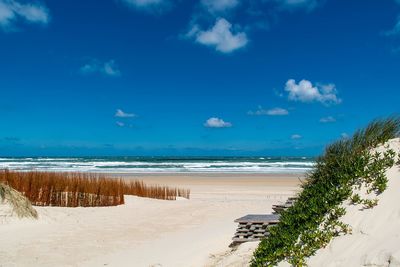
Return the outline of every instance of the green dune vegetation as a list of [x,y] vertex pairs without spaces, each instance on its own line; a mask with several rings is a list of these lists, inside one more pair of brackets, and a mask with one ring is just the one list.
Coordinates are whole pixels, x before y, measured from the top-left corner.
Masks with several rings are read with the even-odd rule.
[[9,204],[11,206],[13,214],[17,215],[17,217],[22,218],[35,218],[35,220],[38,216],[37,212],[32,206],[30,201],[18,191],[3,183],[0,183],[0,202]]
[[36,171],[22,172],[6,170],[0,170],[0,182],[11,187],[21,193],[35,206],[47,206],[80,207],[113,206],[125,204],[124,195],[130,195],[165,200],[176,200],[177,197],[190,198],[190,190],[159,185],[147,185],[142,181],[111,178],[102,175],[89,173],[45,172],[40,172]]
[[400,128],[400,118],[394,117],[385,119],[377,120],[369,124],[366,128],[359,130],[350,138],[342,139],[328,146],[322,156],[318,158],[314,169],[306,175],[306,179],[302,185],[302,190],[293,206],[282,213],[278,224],[270,229],[270,236],[261,241],[252,258],[251,266],[274,266],[283,261],[287,261],[294,266],[307,266],[307,258],[315,254],[317,250],[326,246],[334,237],[352,232],[350,227],[339,220],[347,211],[340,205],[347,200],[362,204],[365,209],[372,208],[378,204],[378,199],[365,199],[357,193],[363,188],[370,194],[374,196],[381,194],[387,187],[387,178],[384,172],[395,164],[395,156],[398,151],[393,151],[387,147],[382,153],[373,150],[393,138],[398,137]]

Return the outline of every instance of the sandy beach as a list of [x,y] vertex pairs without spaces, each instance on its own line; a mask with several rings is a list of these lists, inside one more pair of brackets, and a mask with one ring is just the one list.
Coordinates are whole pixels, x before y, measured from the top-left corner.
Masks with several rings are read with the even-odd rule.
[[36,207],[39,214],[39,220],[3,221],[0,227],[0,234],[5,242],[0,242],[1,267],[12,266],[244,266],[250,260],[251,250],[256,246],[252,244],[240,247],[245,253],[238,253],[226,263],[226,257],[230,252],[229,245],[237,225],[233,222],[236,218],[253,213],[270,213],[272,205],[284,201],[298,190],[301,174],[286,175],[246,174],[156,174],[122,176],[126,179],[141,179],[147,183],[154,183],[178,186],[191,189],[191,200],[181,199],[174,201],[167,201],[127,196],[125,205],[115,207],[83,208]]
[[0,267],[280,267],[400,267],[400,0],[378,1],[288,0],[120,0],[102,1],[0,0]]

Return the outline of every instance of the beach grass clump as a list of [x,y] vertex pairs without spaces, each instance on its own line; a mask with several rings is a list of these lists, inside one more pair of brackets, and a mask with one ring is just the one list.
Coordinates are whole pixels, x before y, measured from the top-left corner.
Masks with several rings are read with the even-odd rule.
[[16,214],[18,218],[38,218],[38,214],[37,212],[32,206],[30,201],[18,191],[3,183],[0,183],[0,202],[9,204],[11,206],[13,214]]
[[109,206],[114,206],[124,204],[124,195],[132,195],[151,198],[167,200],[174,200],[183,193],[185,198],[190,198],[190,190],[174,188],[160,185],[147,185],[141,181],[126,181],[122,179],[112,178],[108,178],[103,175],[88,173],[47,172],[30,171],[28,172],[21,172],[6,170],[0,170],[0,181],[10,186],[21,193],[31,201],[33,205],[40,206],[84,207]]
[[270,229],[270,236],[262,241],[254,254],[250,266],[274,266],[284,260],[295,266],[306,266],[306,259],[315,254],[317,250],[328,245],[331,240],[338,235],[350,233],[351,228],[339,220],[347,212],[342,206],[343,201],[347,200],[363,204],[365,208],[371,208],[378,204],[378,199],[364,199],[356,192],[363,187],[369,193],[374,192],[377,196],[386,189],[388,180],[385,174],[386,170],[394,165],[395,152],[387,148],[385,152],[374,152],[374,148],[398,136],[400,128],[400,118],[392,117],[387,119],[377,120],[369,124],[365,129],[359,130],[350,138],[340,140],[328,146],[323,155],[317,159],[315,168],[307,174],[306,179],[302,186],[302,191],[294,205],[282,213],[278,224]]

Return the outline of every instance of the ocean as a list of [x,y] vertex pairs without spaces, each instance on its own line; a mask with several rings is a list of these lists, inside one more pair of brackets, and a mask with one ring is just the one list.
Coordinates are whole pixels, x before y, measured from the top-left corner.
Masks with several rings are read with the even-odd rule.
[[5,169],[23,171],[29,171],[33,170],[42,171],[90,172],[125,173],[305,173],[315,165],[314,158],[306,157],[19,157],[17,158],[0,158],[0,169]]

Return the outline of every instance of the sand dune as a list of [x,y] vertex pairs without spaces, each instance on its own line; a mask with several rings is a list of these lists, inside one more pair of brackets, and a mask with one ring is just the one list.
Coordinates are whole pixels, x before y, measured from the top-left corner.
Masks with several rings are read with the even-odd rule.
[[[347,213],[342,219],[342,221],[352,226],[352,234],[335,238],[327,248],[318,251],[318,253],[309,260],[309,266],[391,266],[389,267],[400,266],[400,170],[398,164],[387,171],[387,176],[389,180],[387,189],[378,197],[379,201],[378,205],[372,209],[362,210],[360,205],[355,206],[348,203],[344,203]],[[389,142],[391,148],[398,153],[400,150],[400,139],[394,139]]]
[[[379,201],[378,205],[372,209],[362,209],[362,205],[353,205],[348,202],[342,204],[348,212],[341,220],[351,226],[353,234],[336,237],[326,248],[318,250],[315,256],[311,257],[308,261],[308,266],[313,267],[327,266],[330,267],[356,267],[360,266],[389,267],[400,267],[400,261],[400,167],[396,165],[390,169],[386,173],[388,180],[388,188],[382,194],[377,197]],[[259,243],[248,243],[240,246],[236,251],[228,251],[224,254],[219,255],[216,266],[245,266],[245,259],[251,259],[251,254],[256,248]],[[400,152],[400,138],[390,140],[388,143],[389,147],[398,153]],[[282,262],[278,266],[290,266],[287,262]],[[382,146],[376,150],[381,151],[387,149]],[[368,198],[375,198],[371,194]]]

